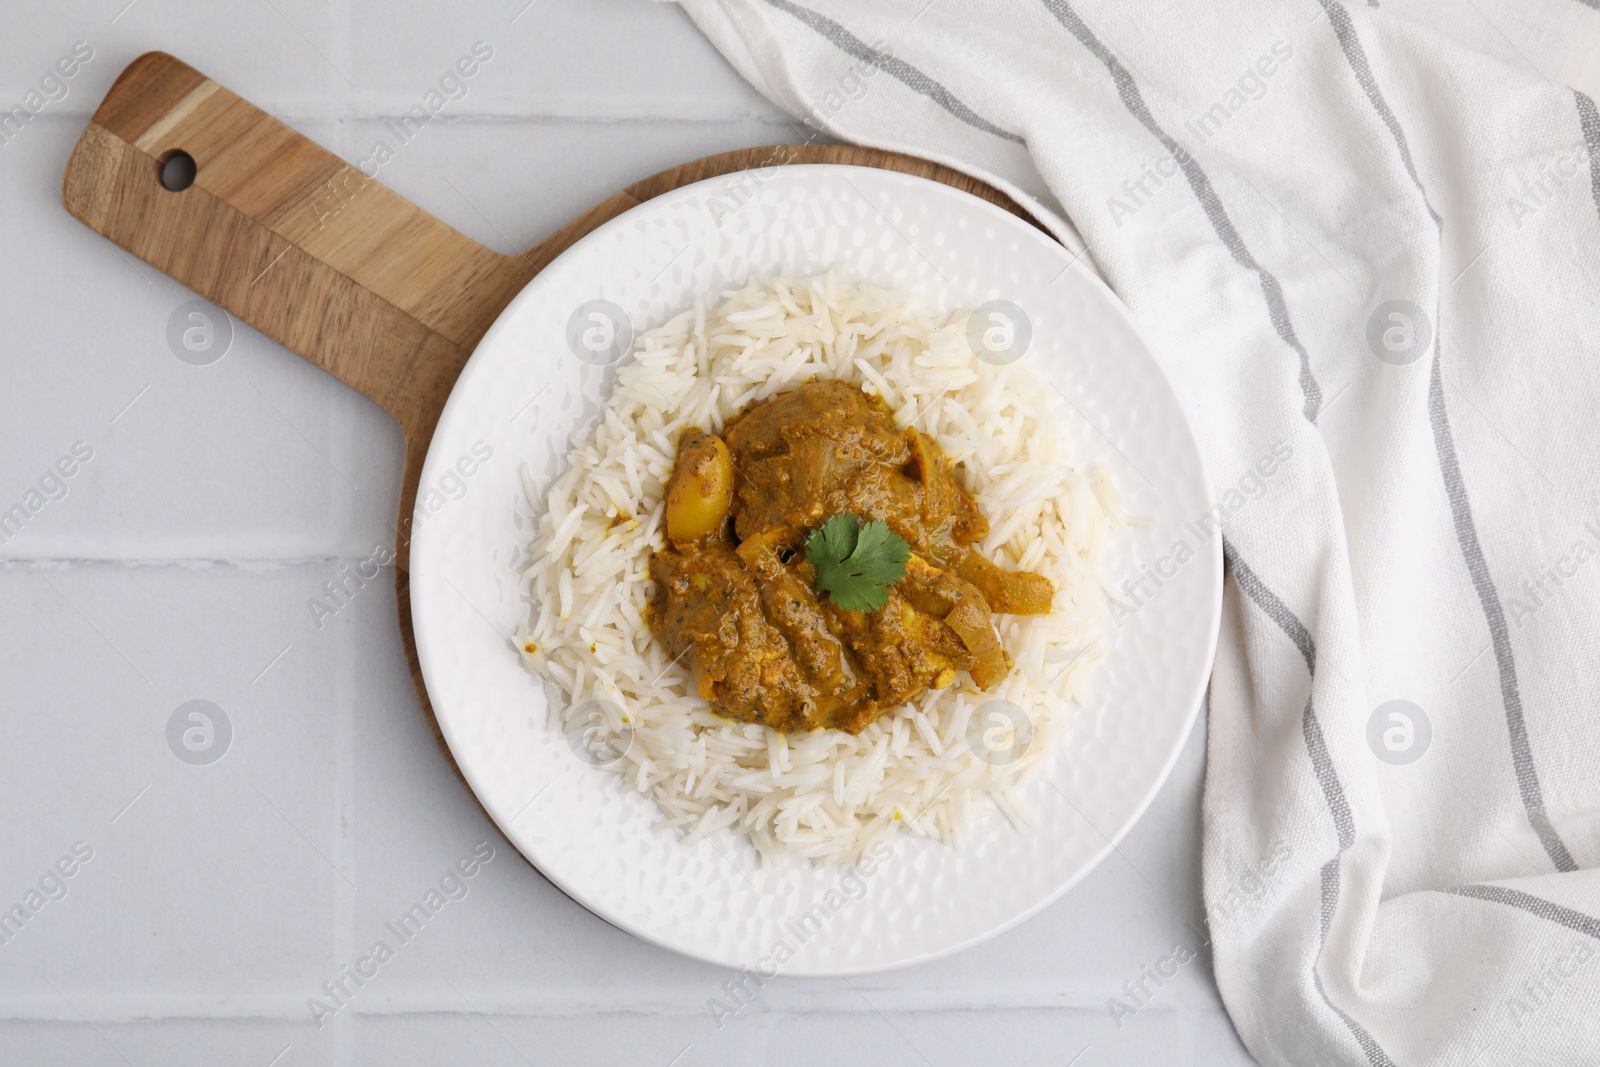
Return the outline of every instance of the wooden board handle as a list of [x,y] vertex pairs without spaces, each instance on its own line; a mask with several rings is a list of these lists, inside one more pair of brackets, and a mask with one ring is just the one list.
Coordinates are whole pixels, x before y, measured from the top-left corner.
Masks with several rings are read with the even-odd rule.
[[[397,417],[408,445],[400,515],[410,517],[421,464],[442,404],[468,355],[498,313],[535,272],[529,258],[497,254],[460,234],[355,168],[170,55],[153,51],[138,58],[119,76],[72,153],[62,187],[67,210],[98,232],[360,391]],[[183,151],[197,164],[192,185],[174,193],[161,182],[164,161]],[[395,547],[404,561],[408,539],[402,524]]]

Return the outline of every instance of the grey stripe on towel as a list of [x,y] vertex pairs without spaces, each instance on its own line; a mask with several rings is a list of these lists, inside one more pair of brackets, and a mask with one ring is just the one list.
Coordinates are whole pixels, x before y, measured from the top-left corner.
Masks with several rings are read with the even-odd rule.
[[[1338,853],[1321,868],[1321,902],[1319,946],[1324,946],[1336,911],[1340,885],[1340,857],[1354,842],[1353,816],[1326,745],[1312,696],[1308,695],[1302,718],[1302,732],[1313,768],[1333,818],[1339,839]],[[1314,640],[1303,624],[1241,558],[1230,541],[1224,538],[1224,553],[1236,581],[1252,602],[1279,626],[1300,651],[1314,680],[1317,655]],[[1321,954],[1310,969],[1314,985],[1324,1002],[1345,1024],[1373,1067],[1394,1067],[1393,1061],[1365,1028],[1334,1003],[1326,992],[1316,965]]]
[[1470,884],[1438,890],[1444,893],[1494,902],[1521,909],[1539,917],[1600,940],[1600,920],[1546,900],[1517,890],[1492,885]]
[[[1574,90],[1577,108],[1589,159],[1592,195],[1598,211],[1600,211],[1600,116],[1592,99],[1582,92]],[[1595,4],[1600,4],[1600,0],[1594,0]]]
[[1456,534],[1487,622],[1496,659],[1513,760],[1513,768],[1527,817],[1557,871],[1577,871],[1576,863],[1548,818],[1526,726],[1515,664],[1505,615],[1479,542],[1444,403],[1441,366],[1436,344],[1429,389],[1429,411],[1447,495],[1451,506]]
[[1358,83],[1394,139],[1407,172],[1415,186],[1423,195],[1424,203],[1436,226],[1441,226],[1441,219],[1433,209],[1415,167],[1405,135],[1376,82],[1363,48],[1347,11],[1338,0],[1320,0],[1334,30],[1336,37]]
[[976,113],[940,83],[910,64],[868,44],[839,23],[820,13],[785,0],[765,0],[771,7],[789,14],[846,53],[887,73],[914,91],[932,100],[961,121],[975,128],[1012,142],[1023,144],[1023,138],[995,125]]
[[[1312,973],[1314,985],[1324,1001],[1343,1021],[1374,1067],[1397,1067],[1388,1055],[1365,1028],[1330,1000],[1324,987],[1318,970],[1313,966]],[[1340,885],[1339,857],[1337,856],[1325,863],[1321,870],[1321,939],[1319,944],[1325,946],[1326,940],[1336,908]]]
[[[1429,395],[1429,409],[1435,444],[1457,538],[1488,626],[1498,668],[1514,771],[1526,815],[1553,865],[1560,871],[1576,870],[1576,864],[1548,818],[1526,726],[1513,654],[1503,609],[1483,554],[1454,443],[1442,388],[1442,324],[1435,300],[1435,344]],[[1406,169],[1442,239],[1443,221],[1434,210],[1415,167],[1406,136],[1376,81],[1347,11],[1338,0],[1320,0],[1355,78],[1392,138]]]
[[1293,327],[1280,284],[1274,275],[1256,261],[1239,234],[1209,179],[1196,160],[1158,124],[1129,72],[1094,34],[1066,0],[1041,0],[1044,6],[1093,54],[1107,67],[1124,105],[1165,148],[1180,167],[1218,237],[1240,265],[1256,273],[1274,328],[1282,340],[1299,356],[1299,383],[1304,397],[1304,416],[1314,423],[1322,404],[1321,388],[1311,371],[1309,357]]

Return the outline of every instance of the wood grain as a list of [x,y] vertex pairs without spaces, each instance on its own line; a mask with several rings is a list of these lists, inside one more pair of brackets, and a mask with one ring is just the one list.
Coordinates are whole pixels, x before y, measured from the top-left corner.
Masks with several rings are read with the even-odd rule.
[[[841,145],[779,145],[733,151],[689,162],[639,181],[595,205],[522,255],[503,255],[465,237],[354,167],[170,55],[152,51],[131,62],[114,83],[71,154],[62,186],[63,205],[83,223],[369,397],[399,421],[407,447],[395,535],[398,623],[417,695],[432,722],[411,626],[408,569],[409,528],[422,464],[441,410],[466,359],[503,308],[537,272],[592,229],[652,197],[694,182],[752,168],[809,163],[853,164],[905,172],[954,186],[1030,219],[1011,199],[987,185],[942,165],[879,150]],[[180,150],[198,164],[194,184],[176,193],[161,185],[162,164]]]

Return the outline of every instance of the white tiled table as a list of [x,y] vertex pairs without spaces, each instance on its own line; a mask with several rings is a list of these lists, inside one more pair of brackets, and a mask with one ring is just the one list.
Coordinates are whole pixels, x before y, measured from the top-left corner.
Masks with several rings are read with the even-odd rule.
[[[169,50],[352,161],[366,156],[383,118],[405,111],[477,40],[495,50],[467,92],[383,168],[382,180],[479,241],[505,249],[529,246],[589,203],[661,168],[716,151],[795,139],[795,128],[742,82],[676,9],[630,0],[518,0],[473,4],[339,0],[75,0],[9,7],[0,39],[0,103],[16,103],[80,40],[95,55],[0,152],[0,280],[6,311],[0,349],[0,511],[20,501],[80,441],[94,454],[0,552],[0,696],[4,708],[0,904],[20,901],[78,841],[94,852],[0,951],[0,1065],[19,1064],[833,1064],[1246,1064],[1202,955],[1119,1029],[1106,1002],[1200,920],[1198,838],[1203,726],[1149,813],[1112,858],[1051,909],[995,941],[936,964],[855,981],[779,979],[720,1032],[706,1010],[728,973],[656,949],[610,927],[555,891],[503,841],[453,775],[418,708],[396,637],[392,587],[379,580],[319,632],[305,603],[334,572],[388,537],[400,464],[399,431],[369,402],[243,325],[220,362],[196,368],[168,351],[167,317],[192,294],[80,226],[60,206],[56,189],[70,148],[117,72],[145,49]],[[497,850],[469,889],[319,1028],[306,1002],[481,840]],[[166,744],[168,717],[192,698],[222,706],[235,731],[227,757],[210,767],[181,763]]]

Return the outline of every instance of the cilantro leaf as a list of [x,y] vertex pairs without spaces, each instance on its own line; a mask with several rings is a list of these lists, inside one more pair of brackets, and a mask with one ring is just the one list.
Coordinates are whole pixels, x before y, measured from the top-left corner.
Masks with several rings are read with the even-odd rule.
[[910,548],[905,540],[891,531],[883,520],[875,520],[862,525],[856,516],[846,514],[832,517],[809,536],[805,545],[807,558],[817,570],[817,584],[840,609],[851,611],[874,611],[887,604],[887,588],[904,577]]

